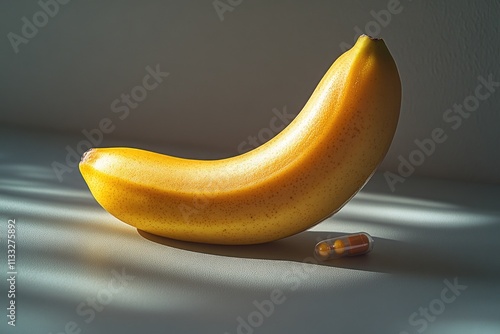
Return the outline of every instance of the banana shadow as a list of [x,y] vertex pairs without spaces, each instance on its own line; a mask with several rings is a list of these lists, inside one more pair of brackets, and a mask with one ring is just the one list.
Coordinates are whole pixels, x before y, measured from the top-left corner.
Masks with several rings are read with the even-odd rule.
[[480,277],[484,279],[500,279],[500,270],[477,263],[472,257],[468,258],[439,249],[439,245],[426,245],[424,248],[421,242],[406,242],[376,237],[372,235],[374,242],[374,248],[372,252],[366,255],[336,259],[322,262],[315,259],[313,254],[314,246],[318,241],[343,235],[346,233],[306,231],[290,237],[276,241],[262,244],[238,246],[214,245],[180,241],[154,235],[141,230],[137,230],[142,237],[152,242],[166,246],[188,251],[227,257],[281,261],[288,261],[313,264],[335,268],[404,275],[413,275],[431,277],[469,276]]

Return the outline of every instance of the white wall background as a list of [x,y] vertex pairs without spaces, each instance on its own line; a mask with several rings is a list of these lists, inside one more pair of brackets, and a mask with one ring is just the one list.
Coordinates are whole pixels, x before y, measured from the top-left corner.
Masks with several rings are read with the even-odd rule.
[[[0,123],[4,125],[38,127],[51,131],[65,131],[77,133],[95,128],[103,118],[110,118],[116,130],[104,136],[103,146],[113,138],[128,146],[140,146],[140,141],[161,144],[167,153],[169,145],[194,146],[228,155],[235,155],[240,143],[269,125],[273,108],[297,114],[326,70],[341,52],[341,43],[352,44],[361,29],[384,38],[399,67],[404,91],[402,113],[396,138],[381,168],[397,171],[400,155],[407,158],[415,148],[415,139],[429,138],[432,130],[438,127],[443,128],[448,138],[415,170],[417,174],[481,181],[500,182],[499,126],[500,122],[500,86],[454,131],[443,119],[444,112],[474,93],[480,75],[500,81],[499,53],[500,1],[433,1],[401,0],[389,22],[378,23],[372,14],[396,4],[395,0],[363,1],[220,0],[235,5],[220,20],[212,1],[109,0],[75,1],[59,5],[58,11],[44,23],[40,2],[3,0],[0,5],[0,30],[2,38],[0,45]],[[170,75],[121,121],[111,108],[112,102],[141,83],[148,66],[157,66]],[[15,49],[9,38],[9,32],[22,36],[23,16],[33,23],[34,16],[40,22],[38,32]],[[49,4],[55,0],[41,0]],[[69,143],[61,143],[62,150]]]

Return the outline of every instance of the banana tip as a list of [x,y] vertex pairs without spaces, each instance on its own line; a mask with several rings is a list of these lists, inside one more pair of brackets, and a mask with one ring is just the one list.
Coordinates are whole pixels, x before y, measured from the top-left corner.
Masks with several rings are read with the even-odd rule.
[[384,39],[376,37],[375,37],[365,34],[363,34],[359,37],[366,37],[373,41],[380,41]]
[[90,149],[83,153],[82,158],[81,156],[80,164],[84,163],[89,160],[91,155],[94,150],[92,147],[91,149]]

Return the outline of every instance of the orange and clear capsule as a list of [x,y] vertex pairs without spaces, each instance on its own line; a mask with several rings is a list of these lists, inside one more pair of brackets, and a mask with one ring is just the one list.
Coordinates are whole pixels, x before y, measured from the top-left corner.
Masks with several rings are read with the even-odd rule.
[[315,254],[318,259],[322,260],[326,260],[340,258],[346,256],[355,256],[365,254],[369,252],[373,249],[373,244],[374,242],[370,235],[364,232],[357,233],[335,238],[323,240],[316,244],[315,249]]

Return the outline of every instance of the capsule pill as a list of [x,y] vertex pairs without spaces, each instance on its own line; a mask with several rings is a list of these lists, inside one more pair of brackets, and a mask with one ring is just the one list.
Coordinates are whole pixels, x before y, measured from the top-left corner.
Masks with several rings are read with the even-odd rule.
[[316,244],[315,249],[315,256],[321,260],[326,260],[340,258],[346,256],[355,256],[365,254],[369,252],[373,249],[373,240],[370,235],[364,232],[357,233],[330,239],[323,240]]

